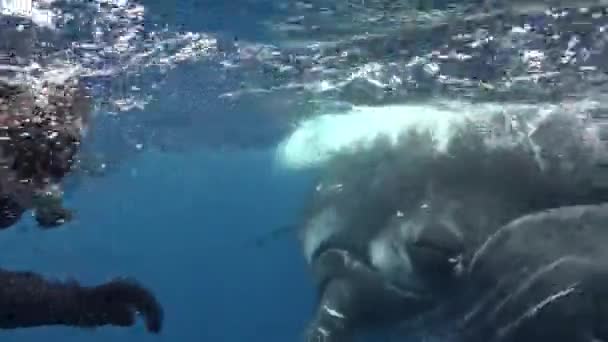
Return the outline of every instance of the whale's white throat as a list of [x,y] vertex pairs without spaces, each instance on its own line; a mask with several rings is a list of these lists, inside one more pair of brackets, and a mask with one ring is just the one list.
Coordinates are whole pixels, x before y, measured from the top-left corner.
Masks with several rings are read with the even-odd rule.
[[[409,129],[430,130],[440,149],[445,147],[453,130],[455,122],[461,122],[468,118],[482,119],[508,109],[504,106],[496,104],[484,104],[476,105],[465,103],[454,102],[440,105],[393,105],[376,107],[366,106],[355,106],[350,111],[343,113],[331,113],[321,114],[300,122],[295,130],[280,143],[277,149],[277,162],[283,167],[294,169],[308,168],[321,166],[337,152],[342,151],[355,153],[362,147],[369,147],[377,137],[385,136],[391,142],[396,143],[400,134]],[[528,112],[533,111],[535,116],[542,117],[542,111],[529,105],[509,105],[508,111]]]

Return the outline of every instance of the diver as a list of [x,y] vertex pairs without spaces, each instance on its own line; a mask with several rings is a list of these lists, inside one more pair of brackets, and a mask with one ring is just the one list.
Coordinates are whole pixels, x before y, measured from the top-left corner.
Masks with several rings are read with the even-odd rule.
[[[79,147],[90,121],[92,106],[87,90],[76,77],[63,70],[51,70],[51,75],[43,73],[41,66],[45,64],[45,47],[39,40],[39,35],[53,36],[53,30],[31,19],[31,2],[0,2],[0,91],[0,228],[7,228],[18,222],[25,211],[32,209],[38,225],[43,228],[56,227],[72,218],[71,212],[62,206],[61,183],[74,166]],[[151,291],[132,280],[116,279],[97,286],[83,286],[75,281],[53,281],[31,272],[17,272],[0,269],[0,328],[9,329],[53,325],[92,327],[108,325],[133,326],[137,313],[144,316],[147,329],[155,334],[162,330],[163,309]],[[8,5],[25,5],[25,12],[9,11]]]

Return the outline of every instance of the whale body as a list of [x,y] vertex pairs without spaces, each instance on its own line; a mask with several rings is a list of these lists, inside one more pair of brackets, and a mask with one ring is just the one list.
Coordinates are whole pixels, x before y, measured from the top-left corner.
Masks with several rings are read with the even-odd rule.
[[[608,199],[605,179],[603,119],[596,107],[579,104],[537,106],[451,103],[446,105],[370,107],[357,107],[345,113],[319,115],[300,124],[277,149],[277,159],[283,167],[294,169],[317,168],[320,175],[299,230],[300,241],[319,293],[319,301],[306,335],[307,341],[351,341],[361,331],[394,325],[437,310],[444,312],[445,318],[460,320],[496,288],[498,279],[508,279],[515,289],[531,278],[521,277],[520,270],[497,264],[483,277],[474,264],[487,257],[479,253],[496,232],[521,218],[551,209],[560,210],[579,205],[596,206]],[[537,305],[546,297],[537,297],[506,311],[500,321],[473,321],[459,336],[465,341],[500,341],[499,337],[486,333],[501,324],[516,323],[525,305]],[[499,255],[518,255],[516,246],[493,250],[500,262],[509,263]],[[577,274],[597,269],[588,265],[596,262],[596,256],[582,256],[585,260]],[[524,266],[540,265],[539,256],[522,256]],[[600,243],[582,235],[572,241],[580,245]],[[553,243],[559,244],[571,237],[555,231]],[[538,290],[549,297],[554,288]],[[534,340],[514,333],[522,341]]]

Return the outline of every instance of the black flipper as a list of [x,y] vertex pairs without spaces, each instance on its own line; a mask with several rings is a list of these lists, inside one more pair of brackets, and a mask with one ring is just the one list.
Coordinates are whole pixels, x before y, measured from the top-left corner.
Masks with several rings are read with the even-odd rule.
[[317,306],[315,315],[306,332],[305,342],[349,342],[353,341],[353,316],[357,316],[352,312],[354,309],[353,305],[357,298],[360,294],[356,293],[355,284],[347,280],[333,280],[325,287]]
[[75,282],[67,282],[49,281],[37,274],[30,272],[12,272],[0,269],[0,329],[11,329],[55,325],[62,325],[80,327],[95,327],[107,325],[124,326],[132,326],[135,322],[136,313],[141,313],[145,319],[147,330],[153,333],[159,333],[162,327],[163,311],[161,306],[151,292],[135,282],[126,280],[115,280],[95,287],[84,287]]
[[56,194],[51,192],[47,193],[43,192],[36,195],[34,198],[33,206],[35,219],[41,229],[45,229],[56,228],[67,222],[71,221],[73,217],[72,211],[63,207],[63,199],[60,194]]

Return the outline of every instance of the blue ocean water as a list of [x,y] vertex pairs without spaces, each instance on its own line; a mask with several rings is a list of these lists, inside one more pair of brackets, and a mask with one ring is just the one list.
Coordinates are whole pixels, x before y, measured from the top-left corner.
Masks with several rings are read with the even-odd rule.
[[[2,341],[39,341],[43,340],[78,341],[294,341],[298,339],[312,308],[314,296],[296,241],[291,235],[259,247],[250,241],[277,228],[294,224],[311,182],[310,176],[279,171],[273,167],[273,143],[281,133],[269,120],[255,120],[256,116],[242,108],[228,108],[216,99],[221,82],[212,79],[214,71],[204,64],[181,66],[172,72],[161,96],[139,116],[148,118],[146,130],[171,131],[185,149],[170,149],[164,152],[154,149],[129,154],[114,171],[103,177],[84,179],[68,189],[68,206],[76,211],[76,220],[56,230],[39,231],[30,218],[0,235],[4,267],[14,270],[31,270],[62,279],[72,277],[86,284],[96,284],[117,276],[131,276],[155,292],[165,309],[164,331],[158,336],[148,335],[140,321],[134,329],[104,327],[93,330],[53,327],[0,332]],[[255,34],[256,17],[264,11],[242,12],[240,16],[231,15],[239,6],[226,1],[208,2],[186,1],[177,6],[164,0],[147,4],[150,13],[187,30],[207,32],[223,32],[227,35]],[[237,141],[249,148],[224,151],[218,147],[223,139]],[[105,135],[112,137],[112,124],[100,122],[94,130],[97,138]],[[124,145],[105,145],[105,153],[121,155]],[[214,82],[219,86],[214,88],[207,85]]]
[[65,328],[46,328],[2,332],[2,339],[8,341],[37,341],[50,338],[65,341],[137,341],[151,340],[174,341],[292,341],[297,339],[313,301],[297,246],[291,239],[280,240],[257,249],[248,238],[286,224],[292,224],[302,198],[301,193],[309,185],[306,179],[276,172],[271,168],[272,154],[262,150],[243,153],[216,153],[203,151],[178,155],[144,153],[115,174],[88,182],[72,193],[69,204],[78,211],[78,219],[61,230],[42,232],[23,226],[2,235],[0,242],[4,251],[4,266],[13,269],[32,269],[48,275],[62,277],[73,276],[87,283],[101,282],[116,275],[129,275],[138,279],[157,293],[166,310],[166,326],[160,337],[148,335],[140,324],[134,329],[100,328],[94,331]]

